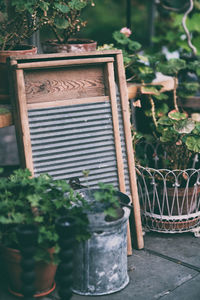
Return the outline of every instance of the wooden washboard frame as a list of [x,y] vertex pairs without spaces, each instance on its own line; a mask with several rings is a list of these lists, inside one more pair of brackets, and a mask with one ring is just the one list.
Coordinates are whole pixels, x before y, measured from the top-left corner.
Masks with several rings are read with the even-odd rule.
[[[104,51],[79,53],[38,55],[20,57],[11,57],[8,62],[11,73],[11,90],[13,97],[14,114],[17,138],[21,162],[21,166],[30,169],[33,175],[37,175],[41,173],[46,172],[58,179],[68,179],[77,175],[82,180],[83,175],[79,168],[90,169],[89,180],[90,186],[95,187],[99,181],[113,183],[122,192],[129,194],[133,203],[135,230],[138,250],[144,248],[140,212],[140,208],[136,181],[135,166],[130,127],[128,98],[122,53],[119,49],[112,51]],[[132,253],[130,234],[129,230],[128,239],[128,254]],[[87,145],[86,141],[90,141],[91,145]],[[92,156],[94,152],[98,157]],[[99,157],[103,157],[103,162]]]

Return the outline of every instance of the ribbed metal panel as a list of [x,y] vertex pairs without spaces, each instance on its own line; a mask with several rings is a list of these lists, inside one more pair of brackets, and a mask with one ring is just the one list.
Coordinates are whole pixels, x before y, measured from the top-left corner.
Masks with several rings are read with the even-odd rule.
[[83,175],[83,170],[90,170],[88,179],[90,187],[96,187],[99,182],[111,183],[119,189],[115,147],[114,140],[111,107],[110,102],[102,102],[100,103],[84,104],[69,106],[56,107],[45,109],[39,109],[29,110],[28,113],[33,157],[34,171],[35,175],[42,173],[48,173],[56,179],[68,179],[72,177],[79,177],[82,184],[86,184],[86,180]]

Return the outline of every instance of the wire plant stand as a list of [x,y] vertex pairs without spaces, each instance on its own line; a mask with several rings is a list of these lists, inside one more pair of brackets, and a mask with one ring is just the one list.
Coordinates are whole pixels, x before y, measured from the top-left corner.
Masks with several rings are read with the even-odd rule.
[[[138,192],[140,200],[142,220],[144,231],[153,231],[167,233],[172,233],[193,232],[196,237],[200,237],[200,168],[195,168],[198,163],[198,156],[195,154],[191,168],[183,170],[172,170],[157,168],[159,165],[159,157],[157,154],[157,149],[156,147],[153,158],[155,167],[144,167],[140,165],[136,165]],[[148,145],[144,147],[149,147],[149,143]]]

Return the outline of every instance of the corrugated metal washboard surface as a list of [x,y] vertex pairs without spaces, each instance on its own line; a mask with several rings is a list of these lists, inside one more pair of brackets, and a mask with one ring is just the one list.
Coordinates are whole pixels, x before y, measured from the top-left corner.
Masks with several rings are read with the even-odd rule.
[[[34,171],[35,175],[43,173],[48,173],[56,179],[68,179],[72,177],[79,177],[82,183],[93,187],[97,186],[98,182],[112,183],[115,187],[119,188],[115,147],[113,132],[112,116],[110,102],[106,102],[56,107],[50,108],[29,110],[28,115],[30,130]],[[83,172],[85,170],[89,170],[89,177],[85,178]]]

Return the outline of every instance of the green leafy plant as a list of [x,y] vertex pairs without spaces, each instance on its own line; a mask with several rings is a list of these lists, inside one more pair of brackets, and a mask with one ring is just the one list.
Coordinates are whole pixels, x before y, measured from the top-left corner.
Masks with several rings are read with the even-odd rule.
[[[199,121],[195,119],[181,108],[178,99],[185,95],[185,97],[194,93],[198,90],[199,84],[194,84],[193,89],[180,79],[184,71],[192,70],[191,64],[181,59],[172,59],[167,62],[160,63],[157,69],[163,73],[172,76],[174,83],[174,87],[172,91],[164,93],[148,95],[147,99],[147,103],[144,108],[141,100],[141,108],[149,119],[149,134],[143,134],[142,132],[134,134],[134,146],[136,150],[136,157],[139,150],[136,145],[140,141],[146,141],[147,143],[160,144],[162,149],[158,155],[161,159],[160,166],[162,168],[177,169],[184,169],[192,167],[192,159],[196,153],[200,153],[200,125]],[[149,164],[149,160],[143,161],[144,164]],[[152,157],[156,153],[151,153]],[[138,157],[140,161],[142,156]],[[198,60],[194,63],[196,64]]]
[[59,250],[58,243],[58,236],[55,229],[55,222],[57,218],[63,214],[70,215],[75,219],[76,225],[76,239],[79,240],[88,238],[89,234],[87,230],[88,219],[84,211],[89,207],[82,197],[71,188],[65,181],[59,180],[53,180],[50,176],[43,174],[37,177],[31,177],[29,170],[22,170],[20,169],[15,171],[9,178],[1,178],[0,183],[0,237],[1,243],[7,246],[19,248],[14,228],[20,224],[36,224],[38,227],[38,248],[36,254],[36,260],[48,260],[49,258],[48,248],[54,247],[55,251],[55,263],[57,260],[57,253]]
[[58,43],[67,43],[70,37],[74,36],[78,32],[87,25],[87,21],[83,20],[81,17],[81,13],[84,8],[89,5],[93,6],[95,5],[93,0],[72,0],[68,1],[58,0],[49,0],[46,8],[45,17],[45,21],[46,25],[53,33]]
[[107,220],[112,220],[116,218],[118,218],[118,212],[120,207],[120,203],[118,198],[117,195],[116,190],[112,184],[99,183],[99,190],[97,190],[94,194],[94,196],[95,202],[104,204],[103,205],[105,215]]
[[44,23],[44,16],[45,12],[48,7],[48,1],[42,0],[44,1],[40,1],[30,0],[31,1],[23,0],[0,0],[0,50],[20,50],[24,42],[27,42],[27,39],[31,37],[33,33],[39,29]]

